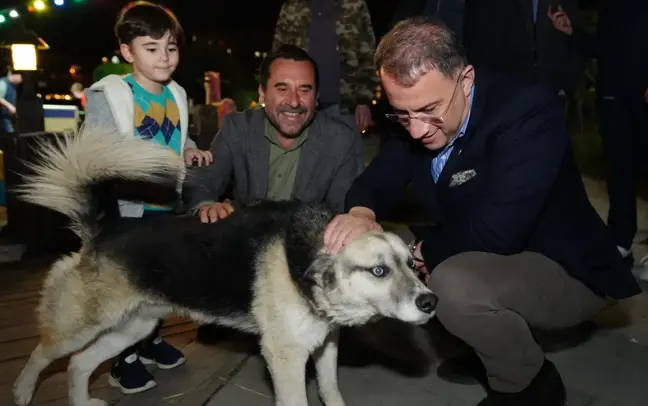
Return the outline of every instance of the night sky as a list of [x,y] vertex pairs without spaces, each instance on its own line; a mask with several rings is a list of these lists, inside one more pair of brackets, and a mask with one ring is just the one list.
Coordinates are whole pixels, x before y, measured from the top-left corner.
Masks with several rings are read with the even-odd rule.
[[[197,43],[189,44],[190,54],[182,53],[179,75],[186,74],[197,79],[205,69],[222,70],[234,65],[248,76],[252,74],[260,61],[253,56],[255,51],[265,51],[270,49],[274,27],[283,0],[232,1],[214,0],[161,0],[156,2],[168,6],[175,12],[184,28],[188,42],[196,35]],[[40,56],[41,66],[47,70],[52,87],[57,82],[66,82],[63,78],[72,64],[81,66],[82,81],[91,83],[91,71],[99,64],[104,56],[110,58],[117,47],[113,29],[117,13],[130,0],[69,0],[64,7],[56,7],[51,0],[49,9],[41,13],[29,13],[24,20],[26,26],[36,31],[52,48]],[[384,32],[395,2],[382,0],[368,0],[375,31],[380,35]],[[20,0],[1,0],[2,8],[14,5],[23,9],[30,1]],[[223,51],[231,47],[233,56],[224,68],[226,56]],[[190,68],[184,57],[200,60],[200,65],[193,64]],[[61,85],[68,88],[67,82]]]
[[[224,91],[230,86],[254,85],[254,73],[260,61],[253,55],[255,51],[267,51],[271,45],[274,26],[283,0],[228,1],[222,0],[159,0],[155,2],[168,6],[175,12],[184,28],[188,42],[187,47],[181,52],[181,61],[175,78],[190,91],[201,92],[202,73],[207,70],[219,70],[225,80]],[[80,66],[80,80],[88,86],[92,81],[92,70],[101,63],[102,57],[112,57],[118,48],[113,31],[118,10],[130,0],[65,0],[65,6],[57,7],[49,0],[49,10],[41,13],[25,13],[23,22],[28,28],[34,29],[52,48],[40,54],[40,63],[45,72],[48,89],[58,92],[66,92],[73,80],[67,72],[73,64]],[[378,38],[385,33],[389,19],[398,0],[367,0],[376,34]],[[1,8],[14,6],[23,11],[32,0],[0,0]],[[581,3],[592,3],[592,0],[581,0]],[[231,56],[224,51],[231,47]],[[5,52],[5,61],[9,55]]]

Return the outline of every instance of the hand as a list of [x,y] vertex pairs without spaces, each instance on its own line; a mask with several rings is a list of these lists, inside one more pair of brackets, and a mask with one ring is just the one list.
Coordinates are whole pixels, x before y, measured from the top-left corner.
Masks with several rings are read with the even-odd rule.
[[233,213],[234,209],[229,200],[225,201],[203,206],[199,208],[199,213],[200,219],[202,223],[213,223],[219,220],[221,220],[227,217]]
[[213,161],[213,154],[209,151],[201,150],[194,148],[186,148],[183,153],[185,162],[187,165],[191,165],[195,161],[200,168],[203,164],[208,167]]
[[343,247],[347,245],[355,238],[364,233],[372,231],[379,231],[383,229],[376,221],[371,210],[364,208],[357,210],[354,208],[349,213],[336,216],[327,226],[324,235],[324,243],[325,249],[328,254],[337,254]]
[[356,124],[361,132],[365,130],[371,124],[372,120],[371,116],[372,116],[370,107],[367,105],[357,105],[355,112]]
[[567,35],[572,35],[573,29],[570,18],[567,13],[563,10],[562,6],[558,6],[557,10],[555,12],[552,6],[549,6],[548,10],[547,15],[552,22],[554,28],[563,33]]
[[7,109],[11,115],[16,115],[17,111],[15,106],[9,103],[6,106]]

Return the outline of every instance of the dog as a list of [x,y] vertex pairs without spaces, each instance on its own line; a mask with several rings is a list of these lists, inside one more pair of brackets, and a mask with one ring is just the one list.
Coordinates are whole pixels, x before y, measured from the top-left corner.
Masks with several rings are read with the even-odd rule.
[[339,327],[361,325],[381,316],[415,324],[424,324],[434,316],[437,298],[415,275],[413,257],[406,244],[395,234],[373,231],[357,238],[336,255],[328,255],[323,248],[323,231],[335,214],[323,205],[294,202],[262,202],[240,209],[224,220],[205,225],[195,217],[172,216],[129,222],[120,218],[116,201],[106,190],[117,182],[130,181],[176,188],[186,176],[183,161],[167,148],[137,137],[117,137],[97,129],[83,129],[79,134],[41,145],[41,157],[17,192],[23,200],[69,216],[71,229],[81,238],[81,250],[57,259],[45,280],[37,312],[41,338],[12,389],[16,405],[29,405],[40,374],[54,360],[72,354],[69,364],[69,401],[72,406],[105,406],[105,401],[89,397],[88,382],[91,373],[102,363],[151,334],[158,320],[173,313],[187,316],[198,323],[216,323],[259,335],[261,351],[271,375],[277,406],[307,406],[305,368],[309,355],[314,358],[321,399],[328,406],[344,406],[337,382],[337,348]]

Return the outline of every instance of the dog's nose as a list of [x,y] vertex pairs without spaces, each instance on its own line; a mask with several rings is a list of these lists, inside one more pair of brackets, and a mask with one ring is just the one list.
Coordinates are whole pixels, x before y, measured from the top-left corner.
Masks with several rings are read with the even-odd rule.
[[438,297],[431,293],[420,294],[415,300],[415,303],[419,310],[427,314],[432,313],[435,309],[438,301]]

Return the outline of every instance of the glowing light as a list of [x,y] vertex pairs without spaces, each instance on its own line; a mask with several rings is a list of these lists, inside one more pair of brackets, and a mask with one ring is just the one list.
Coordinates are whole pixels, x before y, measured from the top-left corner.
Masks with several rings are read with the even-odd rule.
[[103,62],[101,63],[106,63],[108,62],[108,58],[106,57],[102,57],[101,61]]
[[11,10],[9,13],[9,15],[11,18],[15,18],[19,17],[19,13],[15,10]]
[[0,23],[4,23],[6,20],[7,19],[3,16],[5,15],[0,15]]
[[117,57],[116,55],[111,58],[111,62],[114,64],[119,64],[120,60],[118,56]]
[[257,58],[261,57],[261,53],[258,51],[257,50],[254,54],[256,58],[257,56]]
[[46,6],[44,1],[42,0],[36,0],[33,4],[35,10],[40,11],[41,11],[45,10]]
[[34,71],[38,69],[37,62],[37,55],[35,46],[31,44],[12,44],[11,47],[12,54],[13,68],[16,71]]
[[63,6],[64,4],[64,0],[54,0],[54,4],[57,6]]

